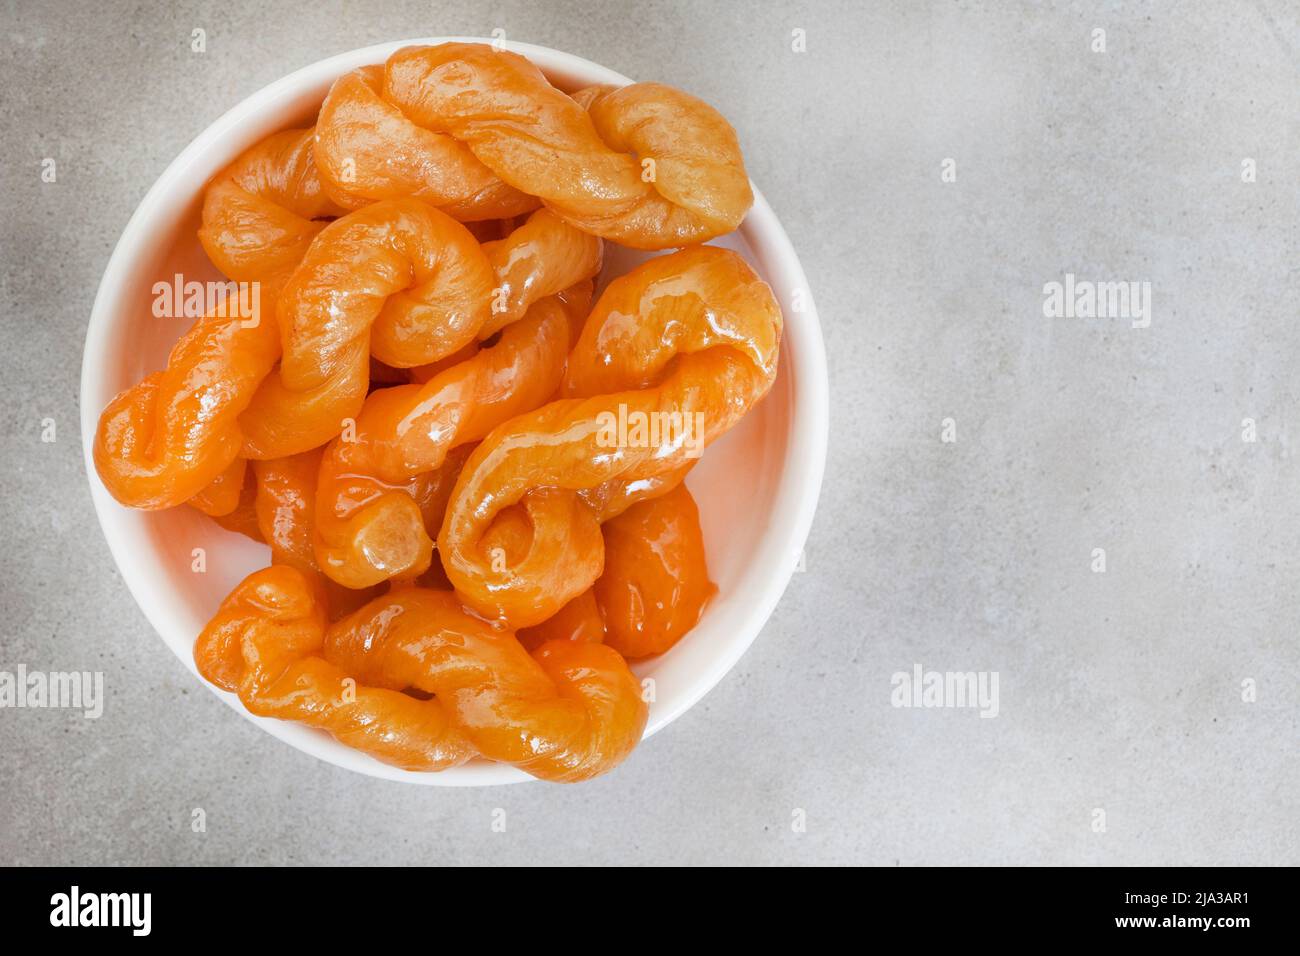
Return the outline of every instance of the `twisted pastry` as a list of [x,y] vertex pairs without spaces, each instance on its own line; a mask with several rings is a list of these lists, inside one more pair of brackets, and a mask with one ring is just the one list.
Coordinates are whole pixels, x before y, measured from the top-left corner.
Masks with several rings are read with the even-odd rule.
[[[490,261],[497,284],[493,291],[492,317],[478,335],[482,339],[521,319],[533,304],[548,296],[563,294],[599,273],[603,263],[603,241],[569,225],[549,211],[543,209],[535,212],[500,240],[485,241],[481,247]],[[590,285],[584,299],[572,290],[568,294],[573,304],[581,299],[584,308],[590,305]]]
[[[474,451],[457,481],[437,543],[445,570],[462,601],[479,613],[518,628],[539,624],[595,582],[603,566],[604,550],[599,521],[610,516],[609,501],[625,504],[670,489],[702,448],[734,425],[767,391],[776,375],[782,312],[767,285],[732,251],[704,246],[653,259],[612,282],[597,303],[570,358],[562,391],[578,397],[559,400],[498,426]],[[639,418],[699,423],[693,448],[673,429],[611,444],[607,421]]]
[[367,392],[370,350],[381,361],[399,368],[433,360],[466,344],[488,319],[493,278],[489,263],[472,235],[452,219],[415,200],[391,200],[364,208],[330,223],[312,243],[281,294],[278,314],[282,351],[279,373],[267,377],[240,423],[245,432],[244,454],[252,458],[278,458],[319,446],[340,433],[346,419],[356,416]]
[[473,756],[473,750],[459,731],[450,725],[444,705],[438,700],[418,700],[387,684],[359,687],[348,671],[321,658],[327,619],[310,582],[296,569],[283,564],[254,572],[233,590],[195,642],[194,660],[201,675],[220,688],[237,693],[247,709],[255,715],[294,721],[326,731],[341,742],[380,760],[410,770],[435,771],[458,765]]
[[[166,367],[118,395],[100,416],[93,451],[96,469],[109,492],[124,505],[152,509],[168,508],[192,498],[231,467],[243,444],[239,418],[277,359],[280,349],[274,317],[276,297],[287,276],[324,224],[312,220],[340,212],[322,193],[312,157],[311,130],[291,130],[271,136],[247,150],[218,175],[206,192],[199,238],[212,261],[232,280],[259,284],[259,295],[249,298],[256,312],[251,316],[211,314],[199,320],[173,347]],[[230,496],[210,505],[219,509],[230,503]]]
[[435,46],[404,48],[391,55],[384,68],[382,97],[416,126],[455,137],[504,182],[534,197],[578,228],[634,248],[661,249],[704,241],[736,229],[752,202],[752,194],[735,133],[725,119],[706,103],[670,87],[646,82],[619,89],[594,88],[582,94],[583,105],[551,86],[540,70],[524,57],[479,44],[449,43]]
[[368,386],[368,355],[397,368],[419,366],[447,357],[518,317],[536,297],[563,288],[571,274],[588,275],[599,269],[600,243],[541,210],[504,240],[481,246],[463,225],[416,199],[380,201],[334,221],[314,241],[282,293],[279,314],[283,353],[278,375],[268,376],[240,423],[247,434],[243,453],[253,458],[281,457],[326,443],[360,412]]
[[572,600],[542,624],[518,631],[519,642],[531,650],[550,640],[564,640],[581,643],[605,643],[630,660],[664,653],[697,623],[706,603],[717,590],[709,579],[696,503],[683,483],[665,494],[636,504],[602,525],[605,554],[603,571],[593,586]]
[[382,97],[383,66],[368,66],[337,79],[321,107],[315,132],[315,156],[326,192],[342,207],[352,210],[380,200],[407,197],[423,200],[456,220],[469,221],[510,218],[537,208],[538,200],[506,185],[455,138],[418,127]]
[[[395,582],[409,582],[422,576],[432,568],[431,536],[439,529],[455,482],[473,446],[468,444],[449,450],[437,467],[397,482],[380,481],[367,474],[354,474],[340,470],[339,461],[327,458],[320,472],[314,524],[315,560],[334,585],[354,589],[370,588],[390,578]],[[429,586],[444,585],[441,577],[434,577]]]
[[286,130],[269,136],[241,154],[206,187],[198,239],[212,262],[225,276],[238,281],[267,280],[277,276],[284,278],[295,268],[324,224],[321,220],[340,216],[347,210],[333,202],[323,188],[313,148],[314,128]]
[[[352,441],[333,440],[322,462],[318,486],[315,547],[318,563],[332,579],[353,588],[376,584],[390,577],[407,578],[421,574],[430,566],[433,541],[443,515],[431,522],[418,503],[445,473],[441,468],[450,449],[480,440],[493,428],[517,414],[537,407],[555,394],[561,380],[569,347],[590,300],[591,283],[588,279],[578,287],[533,304],[524,319],[506,328],[497,343],[442,371],[423,385],[398,386],[373,393],[365,402]],[[565,279],[575,279],[598,268],[598,258],[564,274]],[[533,284],[534,291],[549,291],[550,284]],[[445,483],[444,506],[452,485]]]
[[101,414],[92,450],[96,469],[107,490],[122,504],[147,510],[173,507],[196,495],[230,468],[244,444],[237,419],[273,365],[279,350],[265,297],[251,320],[213,315],[203,318],[173,346],[165,369],[149,375],[114,398]]
[[664,495],[635,504],[602,526],[606,554],[603,571],[591,590],[605,626],[604,642],[629,659],[661,654],[671,647],[697,623],[706,603],[718,591],[709,579],[697,507],[684,483]]
[[465,613],[451,593],[404,587],[375,600],[330,628],[325,640],[325,658],[366,683],[414,688],[432,695],[445,707],[451,722],[485,758],[513,764],[541,779],[563,782],[581,781],[612,769],[626,757],[640,739],[648,714],[638,683],[619,653],[600,645],[551,640],[530,655],[513,636]]

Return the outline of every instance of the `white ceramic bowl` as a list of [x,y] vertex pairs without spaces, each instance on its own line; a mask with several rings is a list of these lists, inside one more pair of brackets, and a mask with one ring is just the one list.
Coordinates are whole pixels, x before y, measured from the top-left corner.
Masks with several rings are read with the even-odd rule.
[[[203,184],[245,148],[279,129],[309,125],[333,80],[356,67],[380,63],[401,46],[477,38],[420,38],[357,49],[305,67],[253,94],[213,123],[169,165],[133,214],[110,259],[95,300],[86,338],[80,399],[83,446],[96,511],[115,560],[136,601],[170,650],[193,672],[192,643],[225,595],[248,573],[269,563],[267,549],[183,507],[154,513],[126,509],[113,500],[95,474],[91,452],[98,415],[114,395],[165,364],[167,352],[190,322],[152,317],[152,284],[177,274],[202,281],[219,278],[196,240]],[[646,736],[656,733],[693,705],[725,675],[759,633],[788,583],[811,524],[823,474],[828,432],[827,372],[821,332],[801,265],[773,211],[756,188],[754,205],[738,232],[717,242],[740,251],[774,289],[786,314],[780,373],[770,394],[737,428],[712,445],[688,481],[700,507],[711,575],[720,589],[695,629],[668,653],[634,666],[637,676],[656,680]],[[513,767],[481,761],[441,773],[420,774],[392,768],[301,725],[250,716],[235,697],[203,683],[247,717],[296,748],[348,769],[388,779],[436,785],[486,785],[531,779]],[[625,85],[632,80],[586,60],[543,47],[510,42],[506,48],[529,57],[559,88],[571,91],[595,83]],[[605,278],[625,271],[646,255],[612,247]],[[206,548],[207,573],[192,572],[192,548]]]

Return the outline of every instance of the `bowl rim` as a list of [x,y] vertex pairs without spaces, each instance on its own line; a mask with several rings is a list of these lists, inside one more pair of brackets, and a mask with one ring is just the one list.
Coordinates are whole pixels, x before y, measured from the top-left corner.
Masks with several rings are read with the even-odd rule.
[[[764,541],[787,553],[788,561],[775,563],[736,629],[741,636],[697,675],[671,707],[653,712],[642,739],[649,738],[700,701],[731,669],[757,637],[787,588],[810,530],[822,484],[829,434],[829,383],[824,344],[818,316],[804,270],[780,221],[755,185],[753,205],[738,230],[760,264],[760,272],[777,294],[785,314],[783,360],[793,380],[787,451]],[[180,653],[166,635],[179,629],[141,563],[132,557],[132,548],[148,546],[142,528],[130,526],[135,512],[116,503],[100,480],[93,463],[93,442],[105,390],[104,363],[94,360],[106,352],[115,297],[126,275],[147,251],[159,217],[168,215],[168,205],[196,158],[242,126],[285,104],[301,91],[367,64],[383,62],[393,51],[406,46],[457,42],[494,43],[489,37],[414,37],[364,46],[310,63],[253,92],[206,127],[170,162],[137,205],[113,249],[96,292],[86,333],[79,393],[83,457],[96,515],[115,563],[134,600],[164,644],[197,676],[192,655]],[[512,766],[482,762],[433,773],[408,771],[387,765],[300,725],[249,714],[235,696],[199,679],[202,684],[242,715],[292,747],[332,764],[376,778],[438,786],[478,786],[521,782],[535,779]],[[503,48],[526,56],[545,72],[579,73],[593,83],[628,85],[634,80],[584,58],[536,44],[506,41]],[[801,308],[793,308],[791,293],[802,295]]]

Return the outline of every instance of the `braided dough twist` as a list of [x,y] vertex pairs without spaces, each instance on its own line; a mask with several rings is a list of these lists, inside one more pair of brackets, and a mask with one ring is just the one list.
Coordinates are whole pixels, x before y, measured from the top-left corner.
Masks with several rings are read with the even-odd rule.
[[642,83],[619,89],[598,88],[582,92],[579,102],[551,86],[541,71],[526,58],[481,44],[449,43],[435,46],[403,48],[392,55],[384,66],[383,98],[419,127],[456,138],[504,182],[534,196],[578,228],[630,247],[660,249],[701,242],[731,231],[740,224],[753,199],[735,131],[719,113],[701,100],[662,84]]
[[[732,427],[768,390],[776,375],[782,318],[770,289],[735,252],[704,245],[650,260],[610,284],[597,303],[570,358],[563,393],[580,397],[558,400],[497,427],[474,451],[456,483],[437,544],[446,572],[461,599],[479,613],[517,628],[540,624],[597,580],[604,562],[600,523],[639,500],[662,494],[678,483],[702,448]],[[698,424],[695,448],[684,443],[685,431],[671,429],[610,445],[606,421],[639,417]]]
[[[312,158],[311,130],[289,130],[267,138],[243,153],[213,181],[205,197],[200,240],[212,261],[232,280],[261,283],[260,294],[252,300],[259,311],[252,317],[211,314],[199,320],[173,347],[166,367],[118,395],[101,414],[94,446],[96,468],[110,494],[127,506],[154,509],[170,507],[188,500],[230,470],[244,440],[237,420],[279,356],[273,310],[277,291],[323,224],[313,218],[338,212],[321,190]],[[228,488],[242,483],[242,473],[225,475]],[[229,495],[208,505],[218,511],[230,503]]]
[[451,723],[485,758],[513,764],[540,779],[574,783],[608,771],[622,761],[640,740],[648,714],[639,683],[617,652],[601,645],[554,641],[545,643],[530,655],[511,632],[499,630],[465,613],[452,593],[404,587],[375,600],[331,627],[325,641],[325,657],[366,683],[413,688],[433,695],[445,707]]
[[388,686],[359,686],[350,672],[321,658],[327,623],[325,613],[309,580],[294,568],[282,564],[254,572],[233,590],[195,642],[194,657],[199,673],[218,687],[237,693],[245,707],[254,715],[296,721],[328,732],[341,742],[385,762],[410,770],[435,771],[458,765],[473,756],[474,750],[450,722],[439,700],[420,701]]
[[[450,593],[408,587],[376,599],[326,629],[326,617],[308,580],[291,566],[275,566],[252,574],[233,590],[195,643],[195,662],[202,675],[217,686],[237,693],[252,714],[300,722],[326,731],[347,745],[404,769],[434,771],[460,764],[477,752],[490,759],[511,763],[542,779],[573,783],[608,771],[623,760],[639,740],[648,715],[639,684],[617,652],[602,646],[553,641],[528,654],[514,637],[466,614]],[[436,696],[423,700],[402,692],[408,688]]]
[[119,394],[101,415],[94,446],[96,468],[110,494],[127,506],[154,509],[171,507],[190,499],[221,477],[226,491],[213,489],[211,500],[198,503],[213,514],[235,506],[229,491],[242,485],[242,470],[234,463],[244,441],[239,419],[280,354],[274,306],[280,289],[324,224],[314,220],[343,212],[322,192],[313,157],[311,129],[278,132],[245,151],[214,179],[205,195],[199,240],[215,265],[232,280],[260,284],[253,317],[207,315],[174,345],[166,367]]
[[340,205],[350,211],[380,200],[407,197],[423,200],[460,222],[507,219],[536,209],[540,201],[505,184],[464,145],[451,136],[426,130],[407,119],[398,108],[382,98],[383,66],[377,65],[356,70],[336,80],[321,108],[315,131],[314,150],[325,191]]

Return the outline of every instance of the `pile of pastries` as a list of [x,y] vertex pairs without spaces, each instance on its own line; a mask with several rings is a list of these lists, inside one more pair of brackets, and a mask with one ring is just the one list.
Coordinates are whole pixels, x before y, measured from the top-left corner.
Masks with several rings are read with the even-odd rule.
[[[197,639],[193,655],[202,675],[259,715],[301,722],[396,767],[435,772],[476,758],[510,763],[541,779],[576,782],[616,767],[643,736],[648,695],[626,661],[665,652],[694,626],[712,593],[696,506],[683,480],[705,446],[736,424],[769,390],[777,370],[783,315],[770,289],[736,253],[702,243],[736,229],[753,200],[736,135],[724,118],[703,101],[660,83],[561,92],[525,57],[481,44],[410,47],[336,80],[312,128],[284,130],[249,148],[206,186],[199,239],[212,262],[231,282],[256,287],[254,315],[213,308],[176,343],[165,367],[118,395],[101,414],[93,451],[99,478],[122,505],[147,509],[194,507],[226,528],[269,544],[272,563],[238,584]],[[593,302],[607,242],[664,253],[612,280]]]

